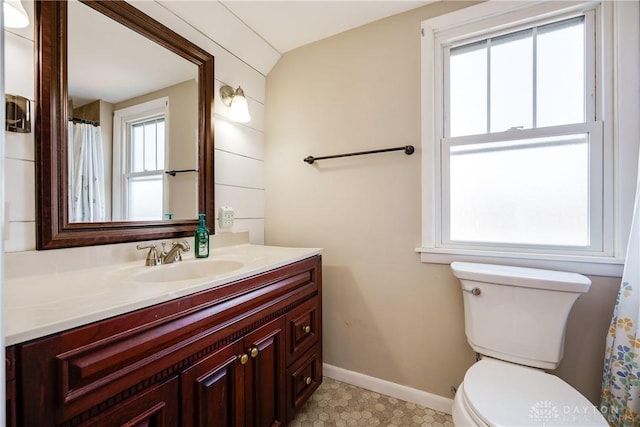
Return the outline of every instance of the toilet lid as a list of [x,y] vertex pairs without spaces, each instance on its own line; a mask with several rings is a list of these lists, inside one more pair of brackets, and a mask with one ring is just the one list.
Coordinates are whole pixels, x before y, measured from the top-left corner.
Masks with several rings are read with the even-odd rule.
[[490,426],[582,426],[608,426],[606,420],[590,402],[576,390],[556,376],[531,368],[491,359],[483,359],[472,366],[466,373],[463,383],[464,401],[472,413]]

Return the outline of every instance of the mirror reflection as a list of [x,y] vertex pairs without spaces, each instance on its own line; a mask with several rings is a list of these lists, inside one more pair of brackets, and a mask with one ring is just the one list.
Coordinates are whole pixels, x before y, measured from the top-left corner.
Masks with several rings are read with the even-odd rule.
[[198,211],[198,66],[79,2],[68,2],[68,148],[67,153],[69,222],[145,221],[150,220],[195,219]]

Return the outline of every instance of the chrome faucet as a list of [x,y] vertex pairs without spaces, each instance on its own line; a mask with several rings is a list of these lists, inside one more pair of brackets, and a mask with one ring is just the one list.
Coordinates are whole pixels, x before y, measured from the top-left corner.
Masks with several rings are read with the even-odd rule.
[[161,263],[166,264],[172,263],[176,261],[182,261],[182,252],[188,252],[191,248],[186,240],[182,242],[173,242],[171,247],[168,252],[165,252],[165,243],[162,243],[163,249],[161,256]]

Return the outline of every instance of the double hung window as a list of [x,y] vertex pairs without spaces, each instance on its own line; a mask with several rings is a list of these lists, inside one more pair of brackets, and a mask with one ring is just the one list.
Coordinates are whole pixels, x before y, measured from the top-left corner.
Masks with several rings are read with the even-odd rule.
[[131,220],[162,220],[163,208],[163,186],[165,166],[165,118],[163,114],[158,116],[148,118],[129,124],[128,132],[129,136],[127,149],[128,153],[127,169],[124,175],[126,217]]
[[165,192],[165,159],[167,140],[168,98],[161,98],[156,100],[143,103],[115,111],[114,116],[114,136],[113,215],[114,219],[135,221],[163,219]]
[[603,17],[603,4],[592,2],[567,6],[552,2],[530,5],[498,2],[471,7],[488,11],[484,17],[465,11],[423,22],[422,68],[423,140],[423,245],[418,249],[424,262],[449,262],[459,256],[559,261],[600,262],[605,259],[620,263],[614,240],[614,144],[612,112],[612,56],[604,49],[609,47],[605,33],[612,30]]
[[595,96],[594,63],[593,15],[593,11],[570,18],[511,31],[479,40],[457,42],[444,48],[444,134],[441,140],[442,175],[442,244],[464,244],[470,246],[517,246],[527,250],[536,248],[602,251],[602,205],[602,125],[596,121],[594,104]]

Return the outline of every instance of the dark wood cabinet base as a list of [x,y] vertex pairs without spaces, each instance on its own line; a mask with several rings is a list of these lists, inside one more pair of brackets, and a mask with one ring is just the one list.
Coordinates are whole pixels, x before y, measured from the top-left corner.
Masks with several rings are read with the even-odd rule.
[[8,348],[7,353],[7,425],[32,426],[265,426],[284,426],[322,381],[322,291],[321,256],[315,256],[293,264],[165,303]]

